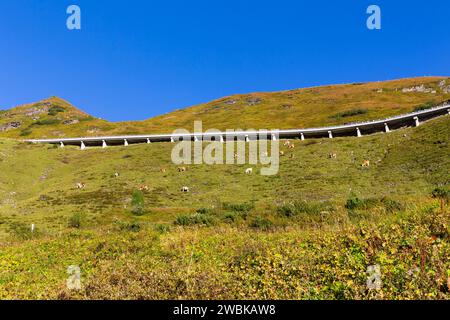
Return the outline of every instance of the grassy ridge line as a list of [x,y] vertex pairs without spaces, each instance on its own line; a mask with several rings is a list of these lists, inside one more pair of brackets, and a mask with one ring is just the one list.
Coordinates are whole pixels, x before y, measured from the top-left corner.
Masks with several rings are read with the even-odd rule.
[[[442,77],[424,77],[380,82],[327,86],[267,93],[258,93],[235,95],[173,112],[143,121],[125,122],[114,123],[92,117],[74,107],[62,99],[55,97],[31,104],[0,112],[0,126],[13,122],[21,122],[21,127],[0,132],[0,136],[14,138],[54,138],[76,136],[120,135],[147,134],[168,132],[181,128],[191,130],[195,120],[203,120],[204,130],[213,128],[221,130],[230,129],[283,129],[317,127],[378,119],[411,112],[415,109],[433,106],[450,99],[450,91],[446,91],[450,85],[450,79]],[[427,92],[403,92],[403,90],[423,85]]]

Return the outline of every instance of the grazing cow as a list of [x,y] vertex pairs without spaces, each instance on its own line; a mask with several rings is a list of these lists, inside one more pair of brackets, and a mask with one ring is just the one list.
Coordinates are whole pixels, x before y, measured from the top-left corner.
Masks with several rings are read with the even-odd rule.
[[182,187],[181,191],[185,193],[188,193],[189,191],[189,187],[185,186],[183,187]]
[[284,156],[285,155],[284,151],[281,151],[279,152],[280,156]]
[[187,171],[186,167],[179,167],[178,170],[178,172],[186,172]]
[[76,184],[76,188],[79,189],[84,189],[85,187],[85,183],[81,182],[80,182]]
[[290,146],[291,144],[292,143],[288,140],[284,142],[283,146]]
[[115,172],[114,177],[118,178],[120,176],[118,172]]
[[249,168],[245,170],[245,173],[248,174],[252,174],[253,173],[253,169],[251,168]]
[[362,167],[370,167],[370,161],[368,160],[364,160],[362,164]]
[[162,168],[161,167],[160,172],[165,173],[166,173],[166,169],[164,168]]
[[293,153],[290,154],[290,159],[294,159],[294,157],[295,157]]
[[295,145],[294,144],[290,144],[288,147],[288,149],[294,149],[295,147]]
[[143,191],[148,192],[149,191],[149,187],[145,185],[141,185],[139,188],[140,191]]
[[334,152],[332,153],[330,153],[329,156],[330,159],[336,159],[337,158],[337,154]]

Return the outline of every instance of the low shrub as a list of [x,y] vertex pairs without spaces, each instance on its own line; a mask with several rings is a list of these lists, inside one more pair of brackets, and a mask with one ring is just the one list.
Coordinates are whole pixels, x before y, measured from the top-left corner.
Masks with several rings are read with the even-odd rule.
[[202,214],[213,214],[214,212],[215,211],[211,208],[201,208],[197,210],[197,213]]
[[28,135],[32,134],[32,131],[27,129],[25,129],[21,131],[20,136],[24,137],[26,136],[30,136]]
[[242,203],[238,204],[230,203],[223,203],[221,207],[225,210],[237,212],[250,212],[253,208],[254,210],[254,204],[252,203]]
[[69,220],[68,224],[70,228],[77,228],[77,229],[81,228],[82,224],[83,216],[81,213],[74,213],[69,219]]
[[189,215],[181,215],[177,217],[174,223],[175,225],[184,226],[201,225],[210,226],[215,224],[215,220],[211,215],[207,214],[195,213],[197,214]]
[[28,240],[32,238],[33,237],[33,233],[31,230],[31,226],[26,224],[22,222],[14,222],[10,224],[9,229],[10,233],[14,236],[22,240]]
[[41,119],[43,120],[39,120],[33,123],[33,125],[41,126],[48,125],[55,125],[60,123],[60,120],[56,119]]
[[338,113],[334,115],[330,116],[330,118],[337,119],[350,117],[358,115],[366,114],[368,111],[367,109],[357,108],[355,109],[353,109]]
[[404,206],[400,202],[390,199],[386,198],[382,198],[381,201],[385,208],[388,213],[391,213],[404,210]]
[[447,205],[450,201],[450,190],[449,188],[441,187],[437,187],[439,188],[435,188],[432,192],[432,197],[437,199],[441,199],[447,203]]
[[300,201],[292,203],[285,204],[277,208],[278,215],[286,217],[292,217],[301,214],[316,215],[321,213],[325,211],[335,211],[334,207],[328,202],[315,202]]
[[377,200],[373,198],[365,199],[361,199],[355,195],[351,195],[349,199],[348,197],[345,207],[345,208],[351,210],[367,210],[373,208],[378,202]]
[[157,224],[154,229],[158,232],[164,234],[162,233],[166,233],[170,232],[170,226],[165,224]]
[[273,226],[273,222],[270,220],[266,218],[259,216],[255,217],[250,224],[250,227],[256,229],[263,230],[261,231],[266,231],[270,230]]
[[139,232],[141,229],[141,225],[139,221],[134,221],[130,222],[120,222],[119,225],[120,230],[125,231],[135,232]]
[[349,210],[369,210],[376,207],[384,207],[387,212],[390,213],[403,210],[404,206],[400,203],[394,200],[385,197],[379,198],[373,198],[361,199],[355,195],[351,195],[347,200],[346,205],[345,203],[345,208]]
[[132,209],[131,210],[132,214],[140,216],[141,215],[145,214],[145,205],[144,196],[143,192],[139,190],[135,190],[134,192],[133,190],[131,205],[132,205]]
[[425,103],[417,106],[413,109],[413,113],[414,112],[425,110],[432,108],[436,105],[434,101],[429,101]]
[[278,215],[279,215],[287,217],[292,217],[297,215],[297,213],[293,204],[285,204],[283,205],[278,207],[277,210]]
[[54,116],[58,114],[59,113],[65,112],[66,110],[66,109],[60,106],[54,105],[56,106],[53,106],[49,109],[48,114],[50,116]]
[[241,217],[245,219],[246,218],[246,214],[244,215],[241,214],[236,212],[226,212],[223,216],[223,220],[228,223],[232,223],[235,222],[241,218]]

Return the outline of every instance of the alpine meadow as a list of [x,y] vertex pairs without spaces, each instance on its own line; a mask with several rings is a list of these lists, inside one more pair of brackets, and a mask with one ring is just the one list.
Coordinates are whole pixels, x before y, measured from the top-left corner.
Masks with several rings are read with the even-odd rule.
[[[260,165],[238,164],[177,166],[171,162],[172,143],[131,144],[126,146],[91,147],[81,150],[79,146],[32,143],[27,140],[169,133],[178,128],[192,129],[194,121],[201,120],[205,129],[304,129],[366,122],[429,109],[450,102],[450,77],[421,77],[389,81],[325,86],[284,91],[234,95],[141,121],[110,122],[85,113],[61,98],[55,97],[0,111],[0,299],[181,299],[185,300],[224,299],[288,300],[317,299],[450,299],[450,118],[449,114],[386,132],[333,138],[281,139],[279,173],[271,176],[259,175]],[[81,273],[81,287],[74,290],[67,285],[68,266],[77,266]],[[372,269],[380,273],[379,283],[374,287],[367,283]]]

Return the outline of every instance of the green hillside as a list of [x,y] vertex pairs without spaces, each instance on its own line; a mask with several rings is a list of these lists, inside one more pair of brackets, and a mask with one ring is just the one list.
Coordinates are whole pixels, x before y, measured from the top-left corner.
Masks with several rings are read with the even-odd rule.
[[259,93],[234,95],[196,106],[179,110],[144,121],[115,123],[95,118],[77,109],[64,100],[54,97],[39,102],[18,107],[0,112],[0,137],[27,139],[28,138],[48,138],[128,134],[144,134],[167,133],[180,128],[192,130],[194,120],[202,120],[205,129],[273,129],[306,128],[383,118],[433,106],[450,99],[450,79],[442,77],[423,77],[382,82],[336,85],[268,93]]
[[[243,173],[249,165],[190,165],[182,174],[171,161],[172,144],[165,143],[80,151],[76,147],[56,148],[52,146],[27,144],[8,139],[0,140],[0,298],[75,298],[194,299],[198,298],[259,299],[373,299],[450,298],[450,224],[448,208],[431,195],[444,195],[450,184],[450,117],[446,116],[425,123],[419,127],[355,138],[313,139],[297,143],[293,150],[282,147],[286,154],[281,160],[280,173],[274,176],[260,176],[256,165],[253,176]],[[341,86],[259,95],[265,102],[248,108],[256,111],[254,117],[236,106],[236,113],[244,116],[232,126],[273,126],[279,120],[270,107],[293,94],[293,107],[284,113],[287,126],[314,126],[383,116],[409,111],[433,98],[437,101],[450,97],[441,93],[400,93],[393,90],[400,82]],[[215,125],[212,114],[220,115],[223,110],[207,112],[209,104],[173,113],[180,125],[191,121],[200,109],[206,112],[204,119],[210,125]],[[83,290],[70,292],[65,286],[69,265],[79,265],[82,271]],[[367,290],[367,266],[380,264],[383,284],[380,290]],[[164,133],[162,117],[138,124]],[[356,108],[368,109],[367,113],[348,117],[336,114]],[[68,110],[49,117],[64,117],[65,113],[82,118],[86,115],[64,105]],[[31,135],[52,135],[44,126],[31,126]],[[90,118],[85,122],[108,126],[117,125]],[[436,79],[405,80],[409,86],[420,81],[438,83]],[[370,168],[361,167],[362,160],[371,160]],[[224,125],[231,125],[233,118],[223,118]],[[189,193],[180,192],[183,185],[191,188]],[[85,183],[85,189],[76,189],[76,183]],[[337,154],[336,159],[328,158],[329,152]],[[31,234],[30,224],[35,224],[36,230]],[[149,187],[141,193],[137,190],[143,186]],[[4,135],[14,136],[12,129]],[[384,87],[383,94],[374,90]],[[318,105],[329,98],[329,104]],[[81,122],[70,128],[81,128]],[[126,129],[113,128],[113,133]],[[313,112],[315,106],[322,112]]]

